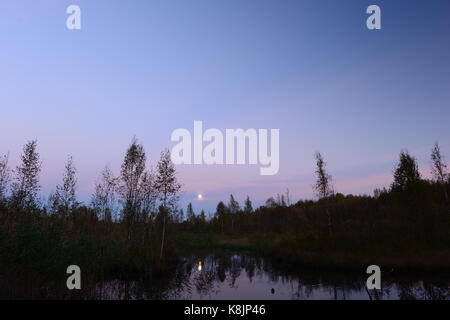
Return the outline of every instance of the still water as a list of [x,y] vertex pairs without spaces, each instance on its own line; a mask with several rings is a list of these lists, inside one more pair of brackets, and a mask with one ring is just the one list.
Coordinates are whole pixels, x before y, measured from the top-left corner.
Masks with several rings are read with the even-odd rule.
[[365,284],[367,276],[364,269],[360,272],[346,273],[312,270],[293,270],[287,271],[274,265],[265,259],[248,254],[239,254],[190,256],[183,258],[172,275],[167,279],[156,282],[146,283],[139,281],[129,281],[111,280],[96,284],[92,290],[90,298],[103,299],[195,299],[206,300],[221,299],[264,300],[281,299],[285,300],[298,299],[324,300],[335,299],[355,299],[359,300],[376,299],[432,299],[437,300],[450,299],[450,278],[440,275],[407,277],[398,273],[394,270],[382,271],[382,290],[366,290]]

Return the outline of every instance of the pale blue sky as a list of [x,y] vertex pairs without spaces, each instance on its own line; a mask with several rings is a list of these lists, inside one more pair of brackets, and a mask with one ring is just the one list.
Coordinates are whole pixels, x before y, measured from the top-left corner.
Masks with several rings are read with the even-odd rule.
[[[435,141],[440,141],[445,155],[450,159],[450,39],[450,2],[442,0],[345,1],[319,0],[182,0],[135,1],[115,0],[3,0],[0,4],[0,93],[1,124],[0,154],[10,152],[12,165],[16,165],[23,143],[36,137],[43,162],[42,183],[44,196],[59,182],[67,154],[72,154],[78,168],[80,198],[87,200],[100,171],[108,162],[117,174],[126,148],[134,134],[142,141],[148,154],[149,164],[155,164],[161,150],[172,145],[169,134],[176,128],[192,129],[194,120],[202,120],[206,128],[280,128],[280,170],[277,176],[259,176],[259,166],[178,166],[184,188],[183,204],[192,200],[196,208],[204,207],[209,210],[232,193],[242,202],[247,194],[259,205],[268,197],[289,189],[293,200],[312,197],[314,152],[319,149],[325,156],[337,190],[346,193],[371,193],[376,186],[389,186],[393,166],[401,149],[405,148],[418,157],[422,171],[428,175],[430,148]],[[82,11],[82,30],[70,31],[65,28],[66,8],[71,4],[78,4]],[[382,31],[368,31],[365,10],[369,4],[378,4],[382,10]],[[201,191],[206,200],[196,202],[195,195]]]

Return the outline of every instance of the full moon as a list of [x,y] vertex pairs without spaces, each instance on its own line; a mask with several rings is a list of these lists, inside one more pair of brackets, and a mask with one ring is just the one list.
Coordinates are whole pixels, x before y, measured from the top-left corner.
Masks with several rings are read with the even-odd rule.
[[203,195],[202,194],[198,194],[197,198],[200,200],[204,199],[203,198]]

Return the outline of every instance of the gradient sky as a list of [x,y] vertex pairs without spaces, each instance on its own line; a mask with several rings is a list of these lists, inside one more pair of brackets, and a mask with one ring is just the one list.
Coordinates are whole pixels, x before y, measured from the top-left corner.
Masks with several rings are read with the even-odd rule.
[[[59,183],[67,154],[73,155],[78,171],[79,197],[87,202],[100,171],[108,163],[117,174],[126,149],[133,135],[143,142],[151,165],[155,164],[161,150],[174,145],[169,138],[175,128],[193,129],[193,120],[202,120],[205,128],[280,128],[280,171],[276,176],[259,176],[259,166],[177,166],[184,187],[182,206],[192,200],[196,209],[212,210],[219,200],[227,200],[231,192],[242,203],[247,193],[258,206],[266,199],[289,188],[292,200],[313,197],[314,169],[313,153],[319,149],[325,157],[337,191],[357,194],[372,193],[374,188],[389,185],[392,180],[392,170],[401,149],[407,149],[418,158],[422,173],[428,177],[430,164],[429,155],[433,142],[439,141],[446,157],[450,160],[450,2],[445,0],[420,1],[408,0],[344,0],[282,0],[133,0],[2,0],[0,4],[0,155],[9,152],[12,166],[16,165],[25,142],[37,138],[43,163],[41,182],[45,196]],[[372,4],[380,5],[382,12],[382,31],[369,31],[366,27],[366,8]],[[72,4],[80,5],[82,12],[82,30],[67,31],[65,9]],[[197,193],[204,193],[205,199],[201,201],[195,199]]]

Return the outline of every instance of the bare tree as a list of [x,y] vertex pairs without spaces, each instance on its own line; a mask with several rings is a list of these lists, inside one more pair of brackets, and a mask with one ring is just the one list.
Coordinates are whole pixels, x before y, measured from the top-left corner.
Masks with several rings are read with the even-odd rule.
[[160,159],[157,165],[157,173],[155,183],[155,187],[159,194],[159,198],[161,205],[169,209],[173,209],[179,199],[178,193],[181,188],[181,184],[177,180],[175,167],[171,160],[170,154],[169,150],[166,150],[161,153]]
[[[317,178],[315,186],[314,184],[314,189],[319,199],[324,199],[328,202],[328,198],[332,196],[334,192],[332,185],[332,179],[331,175],[327,173],[326,168],[326,163],[323,158],[320,152],[315,153],[316,165],[316,172]],[[327,204],[326,206],[326,210],[328,221],[328,229],[330,236],[332,233],[332,228],[331,215]]]
[[162,257],[165,238],[166,221],[168,217],[175,208],[179,198],[178,194],[181,187],[177,180],[175,167],[171,160],[170,154],[169,150],[166,150],[161,153],[160,159],[157,165],[157,170],[155,184],[155,188],[159,195],[159,199],[161,203],[161,207],[165,210],[160,210],[163,216],[163,225],[161,245],[160,256],[160,260]]
[[447,166],[445,163],[443,155],[441,153],[440,147],[438,143],[436,142],[432,150],[431,156],[432,162],[432,172],[434,180],[441,185],[444,189],[444,193],[446,202],[448,202],[448,197],[447,190],[445,186],[446,181],[449,177],[449,175],[447,171]]
[[37,141],[33,140],[28,142],[24,147],[20,165],[16,167],[16,172],[15,180],[12,186],[12,199],[13,205],[23,210],[35,210],[39,207],[40,203],[38,196],[41,187],[39,183],[39,174],[41,170],[41,163],[39,155],[37,151]]
[[68,158],[65,166],[65,170],[63,175],[62,184],[57,186],[55,193],[50,196],[50,200],[53,213],[54,212],[64,216],[78,207],[79,203],[77,202],[76,195],[77,182],[76,177],[76,169],[74,165],[72,156],[68,156]]
[[317,197],[320,199],[326,198],[332,196],[334,193],[332,185],[332,176],[327,173],[326,168],[326,163],[323,158],[320,152],[315,153],[316,165],[316,171],[317,179],[314,188],[316,192]]
[[433,147],[431,155],[432,163],[432,173],[435,181],[439,183],[445,183],[447,180],[448,174],[447,170],[447,166],[445,163],[443,155],[442,155],[440,147],[438,143],[435,143],[434,147]]
[[127,226],[127,238],[130,239],[132,226],[139,213],[140,207],[140,191],[139,189],[142,176],[145,170],[146,156],[143,146],[139,143],[135,137],[134,137],[127,151],[121,167],[121,176],[120,195],[122,206],[122,212],[123,218]]
[[11,176],[11,171],[8,165],[9,159],[9,154],[7,154],[0,158],[0,203],[6,201],[7,191]]
[[230,198],[228,207],[231,214],[235,214],[239,212],[240,210],[240,206],[238,202],[238,200],[237,202],[232,194],[230,194]]
[[118,184],[118,179],[114,177],[114,175],[109,166],[106,166],[102,172],[100,180],[96,184],[94,193],[91,200],[91,206],[96,212],[100,220],[112,221],[113,216],[116,211],[116,195]]

